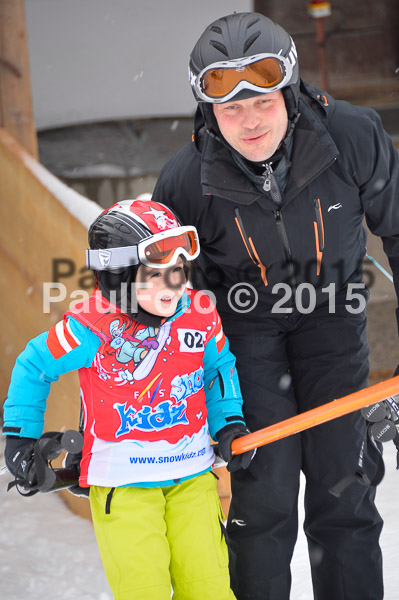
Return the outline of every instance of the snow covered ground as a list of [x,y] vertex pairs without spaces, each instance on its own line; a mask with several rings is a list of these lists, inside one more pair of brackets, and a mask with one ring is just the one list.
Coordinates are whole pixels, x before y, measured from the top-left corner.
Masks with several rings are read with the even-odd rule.
[[[14,489],[6,494],[6,486],[10,479],[9,475],[1,475],[0,483],[0,599],[5,600],[69,600],[113,600],[105,577],[91,524],[86,520],[71,513],[57,494],[39,494],[29,498],[23,498]],[[399,496],[399,474],[396,470],[396,452],[392,443],[385,444],[386,475],[378,490],[378,505],[385,522],[385,528],[381,540],[384,557],[385,587],[385,600],[398,600],[399,575],[397,560],[397,539],[399,531],[399,512],[397,500]],[[313,600],[305,537],[300,532],[292,564],[293,576],[292,600]],[[0,467],[4,462],[3,457],[4,439],[0,435]]]

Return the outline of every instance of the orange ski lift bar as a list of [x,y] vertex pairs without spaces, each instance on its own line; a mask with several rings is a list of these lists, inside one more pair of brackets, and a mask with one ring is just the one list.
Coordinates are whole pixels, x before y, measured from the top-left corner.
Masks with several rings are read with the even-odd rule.
[[387,380],[348,395],[270,426],[237,439],[232,442],[232,453],[236,455],[273,442],[350,413],[362,408],[383,400],[391,396],[399,394],[399,375]]

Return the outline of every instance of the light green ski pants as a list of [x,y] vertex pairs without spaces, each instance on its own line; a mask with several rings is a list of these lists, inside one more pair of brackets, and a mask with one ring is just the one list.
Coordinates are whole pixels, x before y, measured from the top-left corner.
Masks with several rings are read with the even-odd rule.
[[215,477],[209,472],[174,486],[149,488],[129,487],[115,488],[109,507],[109,514],[106,514],[106,506],[109,499],[110,488],[94,486],[90,488],[90,502],[95,532],[108,582],[116,600],[169,600],[173,589],[173,600],[234,600],[235,596],[230,588],[227,548],[220,524],[224,518],[217,493]]

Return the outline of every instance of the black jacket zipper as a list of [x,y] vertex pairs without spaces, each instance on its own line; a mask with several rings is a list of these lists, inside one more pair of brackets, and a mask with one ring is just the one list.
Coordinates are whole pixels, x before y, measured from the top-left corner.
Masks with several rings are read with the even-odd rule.
[[[278,233],[282,243],[286,259],[289,277],[289,284],[294,288],[296,285],[295,271],[290,247],[287,234],[282,217],[281,209],[278,209],[274,212],[276,221]],[[265,191],[270,193],[273,201],[280,208],[282,204],[282,198],[281,193],[276,181],[271,164],[266,162],[264,174],[265,178],[263,188]]]
[[281,211],[277,209],[274,213],[278,232],[280,238],[283,246],[287,264],[289,276],[289,285],[296,288],[296,282],[294,265],[292,259],[292,255],[289,243],[288,238],[284,224]]
[[265,176],[265,180],[263,186],[264,191],[270,193],[273,201],[276,205],[281,206],[282,200],[281,194],[274,175],[272,167],[270,163],[265,163],[265,170],[263,174]]

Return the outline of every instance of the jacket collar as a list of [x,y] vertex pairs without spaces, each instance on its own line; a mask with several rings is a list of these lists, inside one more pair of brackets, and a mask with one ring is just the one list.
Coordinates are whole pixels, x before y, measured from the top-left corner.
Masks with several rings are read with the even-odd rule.
[[[293,145],[291,165],[283,201],[284,205],[293,198],[313,180],[333,163],[339,155],[338,149],[323,123],[309,104],[305,96],[301,96],[299,100],[299,107],[300,115],[293,134]],[[240,204],[248,205],[256,201],[264,205],[274,206],[272,201],[266,193],[262,194],[248,177],[246,173],[238,167],[227,144],[222,142],[210,129],[205,129],[202,125],[201,130],[197,130],[204,143],[196,146],[201,149],[201,181],[203,194],[219,196]]]

